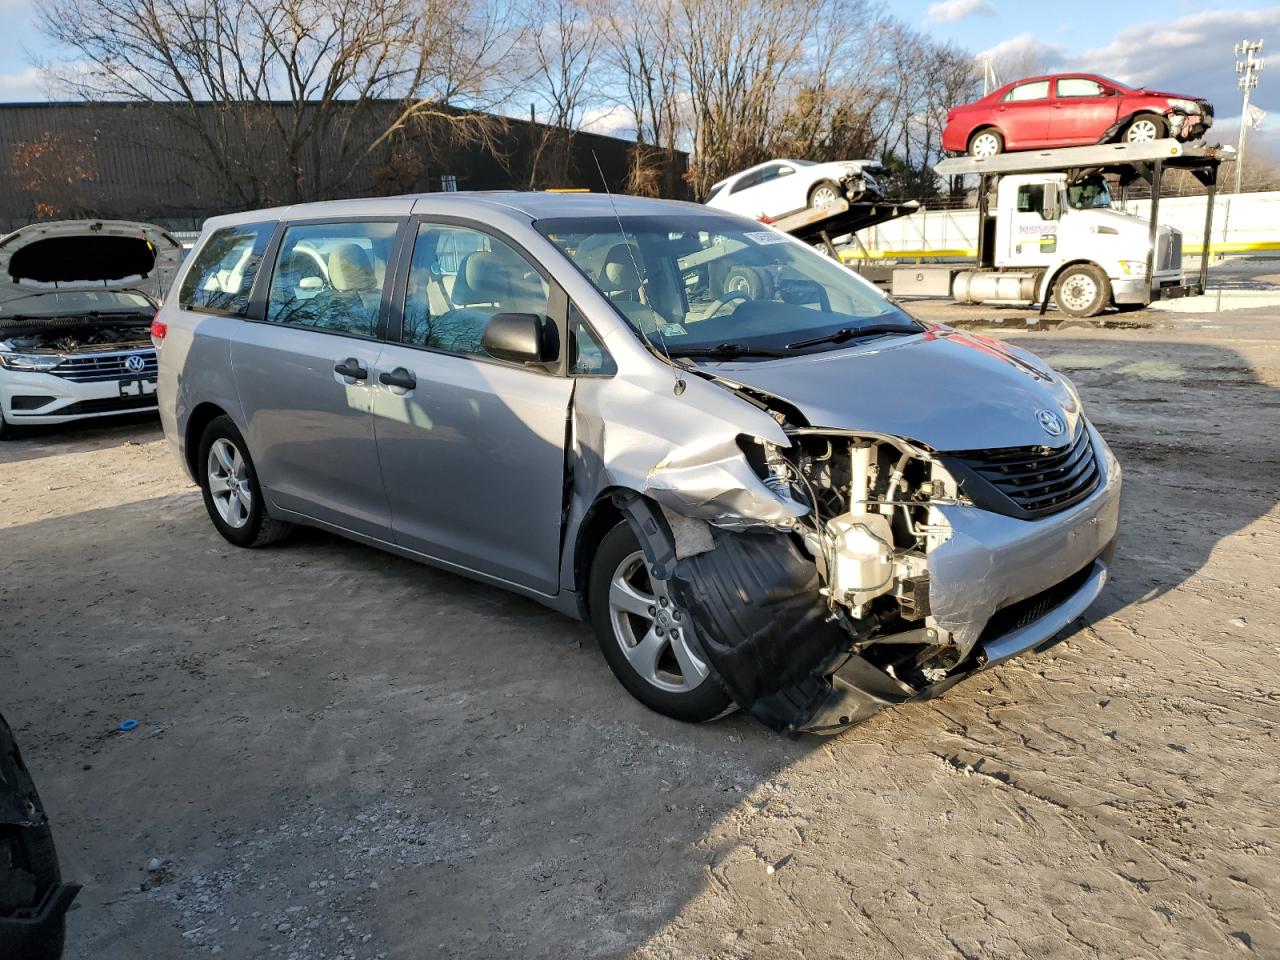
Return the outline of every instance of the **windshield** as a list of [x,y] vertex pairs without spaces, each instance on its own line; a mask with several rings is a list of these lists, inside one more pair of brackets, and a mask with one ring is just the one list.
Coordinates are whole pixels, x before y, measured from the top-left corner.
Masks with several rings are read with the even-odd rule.
[[115,290],[87,291],[66,291],[53,290],[27,293],[0,302],[0,319],[22,316],[75,316],[98,313],[142,313],[154,311],[155,305],[149,298],[139,292]]
[[862,336],[918,333],[923,329],[872,286],[841,265],[781,233],[732,218],[679,214],[622,218],[556,219],[539,221],[535,226],[577,266],[639,334],[672,356],[733,355],[764,357],[823,349]]
[[1068,201],[1071,207],[1075,209],[1111,208],[1111,199],[1108,186],[1105,180],[1099,177],[1088,177],[1067,187]]

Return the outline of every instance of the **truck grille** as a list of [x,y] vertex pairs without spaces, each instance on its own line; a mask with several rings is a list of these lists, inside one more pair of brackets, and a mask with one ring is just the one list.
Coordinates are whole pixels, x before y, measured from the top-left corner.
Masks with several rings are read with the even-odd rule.
[[[76,382],[92,382],[133,378],[156,378],[158,366],[154,349],[115,353],[87,354],[68,357],[50,371],[54,375]],[[139,356],[144,363],[141,369],[130,369],[127,365],[129,357]]]
[[1100,474],[1088,430],[1082,418],[1074,441],[1060,448],[1036,446],[965,451],[942,456],[943,462],[957,479],[963,491],[979,506],[999,513],[1024,519],[1033,519],[1061,511],[1088,497],[1099,486]]

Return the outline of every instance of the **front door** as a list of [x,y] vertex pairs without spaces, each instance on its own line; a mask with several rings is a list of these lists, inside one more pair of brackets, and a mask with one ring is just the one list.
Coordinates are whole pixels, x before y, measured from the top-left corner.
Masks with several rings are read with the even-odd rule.
[[1056,95],[1053,101],[1049,137],[1054,144],[1096,144],[1117,119],[1118,97],[1109,93],[1097,80],[1081,77],[1056,79]]
[[232,343],[232,365],[248,428],[247,442],[269,499],[280,507],[363,535],[390,540],[390,513],[379,470],[371,412],[373,384],[376,380],[382,347],[378,337],[388,265],[398,224],[390,221],[293,224],[285,230],[273,266],[264,322],[245,323],[243,337]]
[[1005,255],[1001,266],[1038,266],[1050,264],[1058,255],[1057,193],[1060,184],[1052,180],[1018,180],[1007,178],[1000,183],[999,205],[1007,227],[1003,244]]
[[372,398],[377,447],[397,544],[434,558],[548,594],[558,591],[561,525],[565,493],[565,441],[573,383],[553,366],[521,366],[488,357],[481,343],[486,320],[497,313],[532,313],[556,323],[565,299],[523,253],[497,235],[470,225],[422,222],[418,229],[405,279],[398,341],[385,345]]

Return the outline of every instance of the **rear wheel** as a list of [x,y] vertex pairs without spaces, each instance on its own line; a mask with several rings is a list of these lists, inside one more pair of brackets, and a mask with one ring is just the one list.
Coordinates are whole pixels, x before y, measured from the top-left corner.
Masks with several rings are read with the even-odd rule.
[[721,294],[743,293],[752,300],[771,300],[775,291],[771,276],[762,268],[740,265],[735,265],[726,272]]
[[231,543],[243,547],[260,547],[282,540],[292,529],[292,524],[271,518],[267,513],[261,489],[245,441],[231,419],[224,415],[216,418],[209,423],[202,436],[197,464],[204,501],[211,520],[220,534]]
[[983,129],[973,135],[969,143],[968,152],[970,156],[980,159],[990,158],[999,154],[1004,151],[1004,141],[1002,135],[994,129]]
[[713,719],[732,707],[732,701],[709,672],[688,635],[692,625],[688,615],[675,606],[664,581],[652,578],[640,546],[631,528],[624,521],[607,534],[596,551],[589,584],[589,605],[592,623],[606,661],[619,681],[637,700],[657,712],[687,722],[701,722]]
[[1149,142],[1166,137],[1168,128],[1166,121],[1161,117],[1150,114],[1146,114],[1137,117],[1129,123],[1124,134],[1124,141],[1130,143],[1142,143]]
[[1054,298],[1059,310],[1071,317],[1085,318],[1098,315],[1110,303],[1111,293],[1109,280],[1104,272],[1094,264],[1078,264],[1069,267],[1060,274],[1054,286]]
[[811,189],[809,196],[809,207],[814,208],[828,208],[836,206],[844,197],[844,192],[838,184],[830,180],[822,180]]

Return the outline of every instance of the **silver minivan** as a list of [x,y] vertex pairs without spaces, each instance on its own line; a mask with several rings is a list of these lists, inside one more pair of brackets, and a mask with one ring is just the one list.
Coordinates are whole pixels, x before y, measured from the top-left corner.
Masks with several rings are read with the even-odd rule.
[[304,523],[527,595],[593,625],[610,668],[632,695],[653,709],[690,722],[715,718],[736,704],[777,730],[836,732],[885,706],[935,695],[967,676],[1052,639],[1087,609],[1103,587],[1118,525],[1120,466],[1086,417],[1074,386],[1031,354],[997,341],[918,321],[847,268],[768,226],[697,205],[605,195],[448,193],[295,206],[210,219],[154,324],[164,431],[199,486],[216,530],[238,546],[264,547]]

